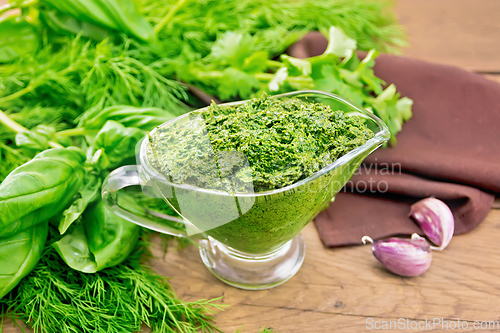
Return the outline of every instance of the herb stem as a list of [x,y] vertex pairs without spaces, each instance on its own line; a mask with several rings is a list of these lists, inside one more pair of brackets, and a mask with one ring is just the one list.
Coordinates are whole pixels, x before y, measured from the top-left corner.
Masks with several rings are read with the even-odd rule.
[[263,82],[267,82],[271,81],[274,77],[274,74],[270,73],[257,73],[259,74],[255,74],[256,78],[260,81]]
[[84,136],[83,135],[89,134],[90,131],[82,127],[78,128],[75,128],[61,131],[56,133],[56,136],[61,137]]
[[175,13],[183,6],[186,1],[187,0],[179,0],[177,4],[175,6],[171,7],[169,11],[165,16],[154,28],[155,32],[157,33],[163,29],[164,27]]
[[[220,71],[205,71],[203,72],[197,72],[196,77],[201,80],[208,79],[219,79],[223,77],[223,73]],[[258,73],[253,75],[261,82],[269,82],[274,78],[275,74],[271,73]],[[312,79],[310,77],[300,76],[295,77],[289,77],[285,80],[292,82],[299,83],[312,83]]]
[[146,291],[149,295],[160,303],[167,311],[171,318],[171,319],[176,327],[179,329],[179,332],[183,332],[183,330],[180,326],[179,323],[176,318],[173,314],[169,306],[161,299],[156,295],[148,288]]
[[5,102],[7,102],[22,96],[30,92],[36,88],[36,85],[30,83],[24,88],[16,92],[6,96],[2,98],[0,98],[0,104],[2,104]]
[[196,76],[196,78],[202,81],[205,80],[216,79],[220,79],[224,76],[223,75],[222,71],[196,71],[198,72],[192,74]]
[[10,129],[11,130],[17,133],[28,131],[28,129],[27,129],[13,120],[6,114],[2,111],[0,109],[0,122]]
[[26,332],[23,328],[18,322],[15,317],[12,317],[12,320],[15,325],[24,333],[26,333]]
[[[6,126],[8,128],[14,132],[19,133],[30,131],[24,127],[13,120],[6,114],[2,111],[0,109],[0,122]],[[50,147],[55,148],[64,148],[63,146],[58,143],[51,141],[48,142],[48,143]]]
[[[40,80],[36,81],[32,80],[26,87],[16,92],[6,96],[0,98],[0,104],[4,103],[23,96],[24,95],[32,91],[39,86],[44,83],[44,80]],[[60,75],[64,75],[69,72],[73,70],[73,64],[60,71],[59,72]]]
[[[309,84],[313,85],[313,81],[310,77],[302,76],[292,76],[286,78],[286,81],[293,82],[293,83],[306,84],[311,83]],[[256,78],[261,82],[269,82],[273,79],[275,74],[269,73],[257,73],[259,74],[255,74]]]
[[49,141],[48,144],[51,148],[65,148],[65,147],[58,143],[53,141]]
[[268,60],[267,59],[266,64],[269,68],[273,68],[278,69],[284,66],[283,65],[281,62],[272,60]]
[[298,76],[300,77],[287,77],[287,79],[286,80],[290,82],[301,83],[309,83],[313,84],[313,80],[309,77],[305,77]]

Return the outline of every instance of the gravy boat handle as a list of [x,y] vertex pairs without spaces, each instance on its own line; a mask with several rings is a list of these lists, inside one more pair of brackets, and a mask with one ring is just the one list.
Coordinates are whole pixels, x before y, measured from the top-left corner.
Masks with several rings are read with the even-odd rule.
[[[106,207],[115,214],[129,221],[146,228],[154,230],[158,232],[180,237],[188,237],[186,230],[186,225],[187,221],[182,218],[171,216],[145,208],[140,206],[124,193],[120,194],[120,190],[132,186],[152,186],[147,182],[141,181],[139,170],[140,166],[136,165],[122,166],[110,173],[103,182],[102,191],[102,198]],[[174,226],[177,224],[182,224],[179,226]]]

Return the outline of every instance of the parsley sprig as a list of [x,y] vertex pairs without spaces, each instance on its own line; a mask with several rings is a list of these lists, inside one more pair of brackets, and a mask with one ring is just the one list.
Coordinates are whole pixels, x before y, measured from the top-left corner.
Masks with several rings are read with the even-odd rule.
[[396,135],[401,129],[403,123],[412,117],[412,100],[406,97],[401,98],[394,85],[384,86],[384,82],[374,74],[373,68],[378,52],[372,48],[362,59],[357,56],[357,42],[350,38],[339,28],[332,26],[329,31],[329,44],[324,53],[318,56],[302,59],[292,57],[283,53],[277,61],[271,59],[266,51],[253,51],[257,39],[252,35],[226,31],[214,44],[210,54],[198,62],[186,64],[176,69],[178,79],[200,87],[209,93],[223,100],[246,99],[259,96],[263,93],[275,94],[299,90],[315,89],[340,95],[372,112],[383,120],[388,126],[391,132],[391,144],[397,143]]

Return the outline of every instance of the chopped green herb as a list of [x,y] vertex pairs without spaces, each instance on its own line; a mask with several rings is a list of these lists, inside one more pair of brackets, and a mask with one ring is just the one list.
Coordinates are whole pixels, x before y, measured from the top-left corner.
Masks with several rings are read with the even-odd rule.
[[212,105],[191,115],[188,121],[175,123],[171,126],[160,127],[150,138],[152,146],[152,161],[156,159],[161,172],[171,178],[174,183],[188,184],[204,188],[241,192],[260,192],[284,187],[306,178],[330,164],[353,149],[362,145],[373,136],[373,132],[364,125],[360,118],[347,116],[341,110],[333,110],[327,105],[309,102],[295,98],[285,100],[265,96],[236,107]]
[[[190,114],[184,118],[162,126],[150,134],[151,149],[148,157],[152,165],[172,182],[228,192],[252,193],[282,188],[312,175],[349,151],[363,144],[374,135],[356,116],[349,116],[338,110],[334,111],[328,106],[293,98],[286,100],[266,96],[235,107],[214,105]],[[166,199],[182,215],[200,230],[226,245],[242,252],[260,254],[274,250],[292,238],[325,207],[325,203],[337,193],[356,169],[368,152],[364,152],[352,161],[318,177],[306,184],[277,192],[265,192],[258,196],[228,196],[223,192],[209,192],[172,189],[172,195]]]

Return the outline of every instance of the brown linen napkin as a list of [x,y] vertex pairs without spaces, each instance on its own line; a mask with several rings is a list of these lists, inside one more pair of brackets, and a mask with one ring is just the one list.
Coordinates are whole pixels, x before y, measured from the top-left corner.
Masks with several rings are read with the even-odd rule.
[[[397,135],[398,143],[392,148],[379,149],[368,157],[361,167],[328,209],[318,215],[315,220],[321,238],[327,247],[361,244],[361,237],[367,235],[375,239],[391,236],[422,232],[408,216],[411,204],[425,197],[434,196],[449,204],[454,214],[457,234],[468,232],[479,224],[489,212],[493,203],[495,193],[500,193],[500,85],[475,74],[453,67],[434,64],[412,59],[381,54],[376,60],[375,73],[387,83],[394,83],[401,94],[414,100],[413,118],[403,125],[402,131]],[[322,54],[328,42],[320,33],[312,33],[290,48],[289,53],[296,57],[306,57]]]

